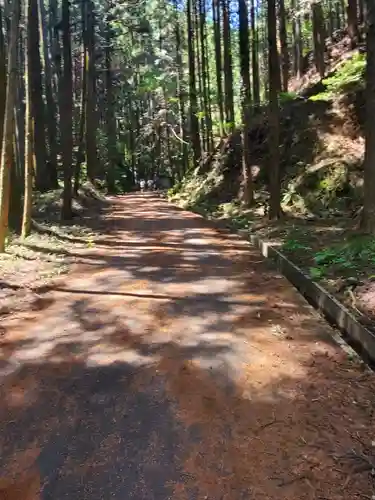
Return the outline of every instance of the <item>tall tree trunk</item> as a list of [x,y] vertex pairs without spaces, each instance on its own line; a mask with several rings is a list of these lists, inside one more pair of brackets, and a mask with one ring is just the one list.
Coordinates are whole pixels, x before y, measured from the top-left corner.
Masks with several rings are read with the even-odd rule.
[[194,164],[197,165],[201,156],[201,152],[199,128],[199,123],[197,115],[197,97],[196,88],[195,65],[194,42],[193,13],[193,9],[192,0],[187,0],[187,12],[188,34],[188,53],[189,75],[189,89],[190,111],[190,132],[194,158]]
[[331,39],[333,37],[334,29],[335,31],[334,20],[334,10],[332,0],[328,0],[327,10],[328,9],[327,17],[328,15],[327,19],[328,33]]
[[80,110],[78,134],[77,140],[78,144],[78,148],[75,167],[74,168],[74,192],[77,196],[79,190],[80,180],[81,166],[84,160],[85,148],[85,136],[86,114],[87,88],[87,48],[85,42],[86,18],[87,20],[86,9],[86,0],[81,1],[81,26],[82,36],[81,59],[81,85],[80,106]]
[[[28,51],[25,51],[24,59],[25,68],[24,72],[25,92],[26,109],[25,110],[25,149],[24,153],[25,157],[24,162],[25,167],[24,192],[23,214],[21,234],[23,238],[27,237],[31,230],[32,200],[32,190],[34,169],[33,140],[33,123],[31,111],[31,94],[30,85],[31,75],[29,61]],[[27,21],[28,17],[29,3],[30,0],[25,0],[25,4],[24,8],[27,27],[26,33],[27,41],[32,35],[29,24]]]
[[39,24],[41,52],[42,69],[44,73],[44,77],[47,108],[46,113],[47,121],[48,143],[49,147],[48,156],[48,166],[51,179],[51,187],[56,188],[58,187],[57,171],[57,153],[58,149],[57,144],[57,128],[56,124],[57,116],[57,106],[54,98],[53,91],[52,77],[51,58],[48,44],[47,19],[46,10],[44,4],[44,0],[38,0],[39,12]]
[[250,61],[249,30],[248,13],[246,0],[238,0],[239,29],[240,68],[241,76],[241,102],[243,127],[242,152],[242,186],[240,195],[244,204],[249,207],[253,200],[253,194],[251,173],[250,150],[249,143],[250,121],[251,94],[250,73]]
[[325,38],[324,17],[321,0],[315,0],[312,4],[313,35],[314,47],[314,52],[315,62],[316,68],[319,73],[322,78],[325,73],[325,63],[324,59],[325,53]]
[[341,5],[339,1],[336,1],[335,4],[335,28],[336,30],[340,30],[342,26],[342,25]]
[[181,148],[181,157],[182,168],[181,177],[185,175],[188,165],[188,156],[186,136],[185,119],[185,97],[183,91],[183,70],[182,66],[181,43],[181,32],[179,22],[178,0],[175,0],[175,13],[176,17],[175,22],[176,54],[177,75],[176,90],[177,96],[179,103],[179,119],[180,137],[182,137]]
[[208,31],[207,22],[206,20],[204,27],[205,58],[206,70],[207,87],[206,91],[207,93],[207,97],[208,105],[207,103],[208,121],[208,132],[209,150],[213,152],[214,146],[213,128],[212,115],[212,110],[211,87],[211,80],[209,58],[209,54]]
[[225,134],[224,127],[224,101],[223,97],[222,76],[222,53],[221,48],[220,9],[219,0],[212,0],[213,22],[214,35],[215,57],[216,80],[217,92],[217,101],[219,113],[219,132],[221,136]]
[[97,120],[96,116],[95,81],[96,77],[95,64],[95,55],[94,50],[95,44],[94,21],[93,4],[91,0],[82,0],[87,1],[86,14],[86,28],[84,34],[84,40],[86,53],[87,77],[86,119],[85,121],[86,125],[85,129],[86,161],[88,178],[93,182],[97,172],[97,164],[98,160],[97,156],[96,133],[96,126]]
[[366,12],[365,1],[367,0],[359,0],[359,10],[358,14],[359,18],[359,24],[362,26],[365,22],[366,16]]
[[107,152],[108,162],[106,175],[107,183],[107,188],[109,193],[115,193],[115,168],[117,157],[117,147],[116,143],[117,139],[116,128],[116,122],[114,104],[112,68],[112,32],[109,19],[107,17],[106,38],[105,60],[106,68],[106,117],[107,139]]
[[10,177],[13,159],[13,138],[15,121],[14,118],[14,109],[16,104],[17,88],[17,42],[19,34],[20,8],[20,4],[19,0],[12,0],[12,15],[8,48],[8,63],[7,72],[8,76],[6,96],[4,122],[1,154],[0,173],[0,252],[4,252],[6,242],[8,227],[9,206],[10,192]]
[[270,87],[269,94],[269,155],[270,159],[269,170],[270,192],[270,197],[269,216],[271,220],[279,217],[281,213],[280,177],[279,128],[279,113],[278,94],[280,78],[280,69],[277,45],[276,3],[275,0],[268,0],[268,41],[269,49],[268,53],[269,65],[269,83]]
[[24,74],[22,70],[25,66],[25,56],[27,44],[27,39],[25,30],[21,30],[21,34],[18,41],[18,68],[21,69],[18,74],[17,88],[18,87],[17,103],[15,107],[15,118],[16,122],[15,126],[16,132],[16,146],[15,148],[16,152],[15,156],[16,156],[17,169],[20,182],[19,187],[19,194],[18,199],[14,200],[14,203],[20,205],[17,208],[19,219],[21,219],[21,196],[23,187],[24,161],[25,133],[25,97]]
[[136,179],[136,166],[135,143],[135,137],[134,139],[135,131],[135,121],[136,119],[134,111],[133,113],[132,103],[130,97],[127,97],[127,102],[129,121],[130,126],[128,131],[129,135],[129,147],[131,158],[130,157],[131,163],[131,170],[134,183]]
[[[22,199],[24,180],[24,102],[24,79],[18,70],[17,79],[17,90],[16,103],[14,109],[14,115],[15,119],[14,132],[13,158],[11,176],[11,186],[9,206],[9,227],[17,232],[20,232],[22,220]],[[24,30],[20,30],[20,35],[17,42],[17,68],[24,68],[24,61],[25,47],[24,43],[25,37]]]
[[302,78],[303,74],[303,43],[301,21],[301,15],[298,8],[297,0],[292,0],[293,18],[292,26],[293,42],[293,53],[294,73],[298,78]]
[[347,0],[340,0],[340,5],[341,17],[343,26],[345,26],[347,23],[347,11],[346,7],[347,3]]
[[359,41],[358,18],[358,4],[357,0],[348,0],[347,11],[348,27],[348,31],[351,42],[351,48],[354,49],[357,45]]
[[51,180],[51,187],[58,188],[57,162],[57,154],[58,150],[57,143],[57,128],[56,124],[57,116],[57,108],[53,93],[51,64],[50,59],[50,53],[48,45],[48,36],[46,22],[46,15],[44,3],[44,0],[38,0],[39,12],[39,22],[42,69],[44,73],[45,90],[47,107],[46,112],[49,149],[48,153],[48,163],[49,173]]
[[281,71],[282,79],[282,92],[288,92],[289,70],[289,54],[288,50],[287,29],[287,17],[284,0],[279,0],[279,20],[280,18],[279,27],[279,31],[281,51],[281,63],[282,73]]
[[[57,0],[49,0],[48,19],[48,30],[50,43],[51,59],[51,68],[52,84],[53,92],[54,96],[58,96],[59,78],[58,74],[60,67],[60,57],[61,57],[59,44],[58,31],[57,27],[59,22],[58,15],[58,9]],[[57,145],[58,151],[60,146],[59,116],[57,112],[56,120],[57,134],[56,139],[58,146]],[[58,101],[55,107],[58,108]],[[57,102],[58,97],[54,98]]]
[[206,146],[205,141],[206,135],[204,115],[203,87],[202,74],[202,69],[200,47],[201,49],[200,40],[200,25],[198,8],[198,4],[199,0],[193,0],[194,12],[194,26],[193,30],[195,35],[194,39],[195,41],[195,47],[194,47],[196,59],[196,75],[198,90],[198,115],[200,116],[199,121],[200,134],[201,146],[201,150],[205,151]]
[[4,118],[5,113],[6,91],[7,84],[6,63],[6,50],[3,29],[3,9],[4,8],[0,7],[0,62],[0,158],[1,156],[1,150],[3,134]]
[[235,123],[234,110],[233,83],[232,57],[231,42],[231,32],[229,14],[229,0],[222,0],[223,26],[223,37],[224,59],[224,85],[225,93],[224,97],[225,107],[225,116],[227,128],[230,132],[234,130]]
[[206,148],[207,152],[210,148],[210,136],[211,132],[210,115],[209,105],[208,84],[208,72],[207,57],[205,47],[205,36],[206,14],[204,0],[199,0],[199,9],[200,31],[201,57],[202,78],[203,94],[203,103],[204,115],[206,138],[205,136]]
[[258,31],[256,27],[255,10],[255,0],[250,0],[251,31],[252,35],[252,42],[251,46],[252,54],[252,72],[253,92],[253,96],[254,108],[255,110],[259,107],[260,103],[260,90],[259,67],[258,53],[259,49],[259,42]]
[[61,84],[62,86],[60,95],[61,99],[60,113],[61,119],[62,157],[64,182],[62,214],[63,219],[72,219],[72,173],[73,127],[72,112],[73,114],[73,94],[72,71],[71,37],[70,30],[70,0],[62,0],[62,42],[63,64],[63,76]]
[[375,235],[375,130],[373,123],[375,112],[375,5],[373,0],[367,0],[367,58],[366,81],[366,112],[365,135],[366,144],[364,166],[364,203],[362,224],[364,230]]
[[29,7],[29,14],[28,23],[30,23],[30,30],[32,35],[28,41],[29,60],[31,75],[30,85],[31,91],[31,107],[33,119],[34,139],[34,151],[36,158],[36,173],[35,184],[37,189],[41,191],[45,191],[51,188],[53,184],[47,164],[46,138],[45,131],[45,106],[43,98],[42,73],[40,54],[39,20],[38,9],[38,0],[30,0]]

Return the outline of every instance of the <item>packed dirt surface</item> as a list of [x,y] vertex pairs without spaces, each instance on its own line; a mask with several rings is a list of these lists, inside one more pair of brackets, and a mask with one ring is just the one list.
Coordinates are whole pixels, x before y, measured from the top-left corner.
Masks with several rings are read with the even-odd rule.
[[375,445],[375,382],[373,374],[333,343],[329,326],[311,309],[286,280],[265,263],[255,250],[240,238],[225,231],[219,231],[201,217],[180,210],[151,194],[114,197],[100,219],[91,220],[92,230],[99,232],[91,248],[77,249],[73,271],[42,296],[39,310],[8,317],[2,323],[0,368],[1,372],[0,499],[16,500],[113,499],[239,500],[370,499],[374,493]]

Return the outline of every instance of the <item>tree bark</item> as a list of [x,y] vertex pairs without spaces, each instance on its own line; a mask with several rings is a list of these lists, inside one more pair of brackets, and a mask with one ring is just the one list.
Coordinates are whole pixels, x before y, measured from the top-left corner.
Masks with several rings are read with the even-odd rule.
[[364,172],[364,202],[362,224],[363,229],[371,234],[375,234],[375,129],[373,124],[375,113],[375,5],[373,0],[367,0],[367,58],[366,81],[366,98],[365,149]]
[[292,24],[293,46],[293,53],[294,73],[298,78],[302,78],[303,74],[303,41],[302,37],[301,16],[298,10],[298,5],[296,0],[292,0],[293,18]]
[[84,34],[86,27],[86,2],[82,0],[81,7],[81,18],[82,36],[81,59],[81,85],[80,108],[78,135],[78,148],[75,167],[74,170],[74,192],[77,196],[79,190],[81,169],[82,162],[84,161],[85,145],[86,106],[87,94],[87,64],[86,66],[87,54],[86,47],[84,41]]
[[1,25],[0,34],[0,142],[0,158],[1,156],[1,150],[3,134],[4,118],[5,113],[6,91],[7,84],[6,63],[6,50],[3,30],[2,28],[3,24],[2,7],[0,7],[0,27]]
[[115,170],[117,155],[117,148],[116,141],[117,143],[116,123],[114,103],[112,68],[112,32],[109,19],[107,17],[106,36],[105,63],[106,65],[106,118],[107,140],[107,154],[108,162],[106,174],[107,184],[107,189],[109,193],[115,193]]
[[315,0],[312,4],[313,31],[314,55],[316,68],[322,78],[325,74],[325,63],[324,59],[325,53],[325,39],[324,16],[321,1],[319,0]]
[[220,18],[220,9],[219,0],[212,0],[213,22],[214,35],[215,57],[216,78],[217,96],[217,101],[219,113],[219,130],[220,136],[223,136],[225,132],[224,127],[224,101],[223,97],[222,76],[222,60],[221,41]]
[[183,91],[183,73],[181,49],[181,32],[179,24],[178,7],[178,0],[175,0],[175,28],[176,50],[177,81],[176,82],[176,92],[179,104],[179,127],[180,137],[182,137],[181,147],[181,168],[180,177],[182,178],[186,173],[188,165],[188,156],[186,136],[185,117],[185,99]]
[[226,126],[229,132],[233,132],[235,125],[234,107],[233,86],[232,52],[231,47],[231,32],[229,14],[229,0],[222,0],[223,30],[224,67],[224,85],[225,93],[224,97]]
[[48,143],[49,147],[48,154],[48,167],[51,180],[51,188],[58,188],[57,159],[58,148],[57,143],[57,128],[56,124],[57,116],[57,106],[53,95],[52,74],[50,53],[48,45],[48,36],[46,22],[46,15],[44,3],[44,0],[38,0],[39,14],[40,47],[41,49],[41,66],[44,73],[45,90],[47,107],[46,112],[47,123]]
[[199,0],[193,0],[194,15],[193,24],[193,28],[195,45],[194,49],[196,60],[196,76],[198,91],[197,96],[198,104],[199,126],[200,131],[201,151],[205,151],[206,145],[205,143],[206,133],[204,115],[204,104],[203,97],[204,91],[202,77],[202,69],[200,47],[201,49],[200,40],[200,24],[198,8],[198,4]]
[[193,9],[192,0],[187,0],[187,13],[188,35],[188,54],[189,76],[189,89],[190,111],[190,133],[193,149],[194,165],[197,165],[201,156],[201,152],[199,128],[199,123],[197,115],[197,97],[196,86],[195,65],[194,42],[193,13]]
[[[25,113],[25,153],[24,166],[25,170],[24,189],[24,194],[23,213],[21,234],[23,238],[27,237],[30,233],[31,229],[32,201],[32,193],[34,169],[35,168],[33,150],[33,123],[31,111],[31,99],[30,82],[31,78],[28,52],[26,49],[24,57],[25,71],[24,69],[25,99],[26,104]],[[25,0],[25,5],[24,9],[27,26],[26,32],[27,40],[31,37],[30,27],[27,21],[28,18],[29,0]]]
[[250,121],[251,97],[250,70],[250,57],[248,13],[246,0],[238,0],[239,30],[240,69],[241,75],[241,104],[243,128],[242,135],[242,183],[240,196],[245,206],[250,206],[253,200],[253,194],[249,143]]
[[73,129],[73,122],[72,118],[73,108],[72,58],[71,49],[70,16],[70,0],[62,0],[62,41],[63,63],[63,76],[61,84],[62,88],[60,93],[61,99],[60,115],[61,119],[62,157],[64,182],[63,195],[62,219],[72,219],[72,161],[73,139],[72,131]]
[[206,88],[208,102],[207,107],[208,116],[207,118],[208,134],[209,150],[213,152],[214,144],[213,130],[212,113],[211,88],[210,66],[209,61],[209,50],[208,37],[208,33],[207,20],[204,24],[204,36],[206,67],[206,76],[207,90]]
[[204,0],[199,0],[198,4],[199,6],[200,35],[201,55],[202,82],[203,90],[203,101],[204,117],[206,137],[205,136],[206,150],[208,151],[210,148],[211,125],[210,120],[210,98],[208,92],[208,67],[206,50],[205,41],[205,36],[206,14]]
[[282,90],[284,92],[288,92],[289,72],[290,68],[289,55],[288,49],[287,30],[287,17],[284,0],[279,0],[279,31],[281,51],[281,62]]
[[93,4],[91,0],[82,0],[87,2],[86,11],[86,28],[84,34],[84,39],[86,55],[87,87],[85,131],[86,158],[87,174],[91,182],[94,182],[97,171],[97,162],[96,125],[97,121],[96,114],[95,83],[96,76],[95,65],[95,55],[94,50],[95,44],[94,21]]
[[19,0],[12,0],[12,15],[8,48],[8,63],[7,72],[8,76],[6,94],[4,122],[1,153],[0,174],[0,252],[4,252],[6,242],[8,227],[10,188],[10,177],[13,159],[13,138],[15,121],[14,116],[14,110],[16,102],[17,90],[17,42],[19,34],[20,8],[20,4]]
[[281,214],[280,174],[279,131],[279,109],[278,96],[280,77],[280,69],[277,45],[276,3],[275,0],[268,0],[268,43],[269,49],[268,53],[269,75],[269,83],[270,87],[269,94],[269,155],[270,159],[269,168],[270,195],[269,218],[272,219],[278,218]]
[[353,49],[357,46],[359,41],[358,18],[358,4],[357,0],[348,0],[347,10],[348,28],[348,32],[351,42],[351,48]]
[[365,22],[366,16],[366,12],[365,1],[367,0],[359,0],[359,10],[358,14],[359,18],[359,24],[362,26]]
[[29,59],[31,80],[30,79],[31,99],[31,109],[33,118],[34,142],[33,147],[36,159],[36,166],[35,187],[40,191],[46,191],[52,187],[53,183],[47,165],[46,137],[45,132],[45,106],[43,98],[42,71],[40,53],[39,21],[38,8],[38,0],[30,0],[29,7],[29,15],[28,22],[30,25],[31,36],[28,42]]
[[253,97],[254,109],[257,110],[260,104],[260,90],[259,67],[259,61],[258,57],[259,45],[258,31],[256,26],[255,11],[255,0],[250,0],[251,31],[252,35],[251,52],[252,50],[252,71],[253,93]]
[[335,28],[336,30],[340,30],[342,26],[341,10],[341,6],[339,1],[338,1],[336,2],[335,3]]

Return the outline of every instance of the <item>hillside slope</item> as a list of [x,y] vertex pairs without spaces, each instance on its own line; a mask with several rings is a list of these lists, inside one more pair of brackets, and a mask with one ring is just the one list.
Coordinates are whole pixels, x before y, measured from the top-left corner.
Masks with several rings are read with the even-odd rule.
[[252,167],[255,189],[255,204],[250,210],[243,207],[238,199],[241,186],[241,164],[234,159],[233,145],[239,137],[239,132],[223,140],[213,157],[185,178],[170,194],[171,199],[182,206],[216,218],[227,220],[230,224],[279,242],[290,257],[315,279],[320,281],[350,307],[362,321],[375,327],[375,277],[373,270],[375,263],[375,239],[359,233],[359,220],[362,207],[364,138],[363,134],[364,112],[364,81],[365,57],[360,49],[356,51],[341,50],[339,58],[332,62],[332,70],[325,79],[315,81],[311,70],[310,75],[313,86],[300,82],[299,94],[281,95],[281,139],[282,207],[284,214],[282,221],[270,222],[267,218],[267,199],[268,129],[267,109],[254,118],[250,133]]
[[[283,200],[283,210],[294,212],[319,215],[322,211],[326,216],[326,210],[344,208],[343,196],[347,198],[351,210],[361,195],[362,162],[364,150],[363,130],[363,83],[364,57],[359,51],[343,52],[340,60],[327,78],[307,87],[301,84],[299,94],[292,93],[281,96],[281,136],[280,140]],[[241,184],[241,164],[233,159],[233,144],[239,140],[239,130],[233,136],[223,139],[218,146],[214,155],[206,159],[201,166],[184,179],[181,184],[175,187],[173,199],[187,207],[195,207],[201,204],[217,205],[221,203],[236,200]],[[250,133],[250,154],[256,191],[256,199],[263,204],[265,197],[264,190],[267,184],[268,136],[267,110],[265,109],[254,117]],[[337,207],[338,196],[341,200]]]

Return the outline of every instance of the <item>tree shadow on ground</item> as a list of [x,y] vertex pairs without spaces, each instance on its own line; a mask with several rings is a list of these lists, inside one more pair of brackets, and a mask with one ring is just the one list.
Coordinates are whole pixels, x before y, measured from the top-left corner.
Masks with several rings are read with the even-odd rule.
[[[0,421],[1,475],[16,482],[7,491],[21,484],[24,473],[35,474],[42,489],[32,497],[16,496],[14,500],[36,500],[126,498],[238,500],[247,498],[289,500],[361,498],[370,491],[368,463],[365,471],[363,456],[372,458],[364,444],[374,439],[374,379],[331,344],[328,327],[311,309],[301,297],[240,238],[216,231],[192,215],[184,215],[192,221],[182,228],[171,206],[168,230],[150,235],[143,225],[143,215],[133,220],[120,218],[125,209],[119,201],[107,239],[124,240],[124,247],[104,245],[82,253],[76,271],[45,295],[52,300],[44,310],[31,312],[28,318],[4,324],[1,364],[2,370]],[[350,458],[350,449],[357,450],[355,459]],[[158,225],[157,206],[152,215]]]
[[[358,498],[369,491],[369,469],[353,473],[356,466],[365,464],[360,454],[365,452],[363,445],[369,438],[371,415],[367,401],[374,401],[371,387],[363,388],[364,374],[342,359],[331,359],[328,371],[327,354],[316,353],[303,361],[294,372],[277,378],[268,372],[261,375],[249,365],[248,378],[236,379],[226,365],[215,365],[221,346],[212,341],[194,354],[190,348],[174,342],[152,345],[145,336],[136,342],[114,322],[112,334],[96,341],[102,343],[102,358],[95,363],[89,354],[94,344],[80,339],[58,343],[46,354],[24,365],[1,386],[2,406],[0,412],[2,431],[0,438],[2,474],[10,480],[22,481],[23,474],[33,472],[41,481],[40,499],[57,500],[69,497],[94,500],[103,498],[214,499],[228,498],[310,499],[312,489],[319,498]],[[92,323],[82,321],[83,332],[96,332],[96,313],[92,311]],[[358,458],[351,459],[350,448],[357,450]],[[212,362],[210,366],[200,361],[203,355]],[[113,358],[113,350],[117,351],[117,362]]]

